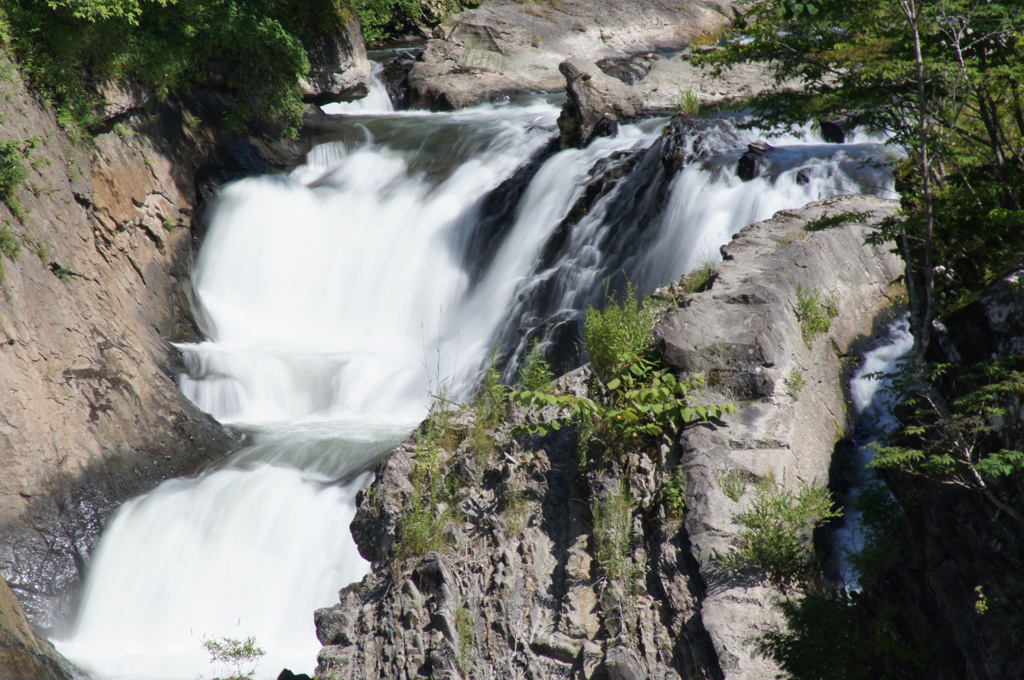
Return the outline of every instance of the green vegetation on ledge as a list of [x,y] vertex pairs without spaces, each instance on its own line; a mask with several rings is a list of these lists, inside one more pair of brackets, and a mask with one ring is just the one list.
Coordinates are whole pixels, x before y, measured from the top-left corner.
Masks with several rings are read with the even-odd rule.
[[302,103],[299,82],[310,70],[305,49],[313,39],[337,31],[352,14],[346,0],[13,0],[0,0],[0,17],[5,48],[13,52],[36,90],[53,101],[63,125],[88,130],[98,124],[97,111],[102,83],[134,79],[155,91],[158,97],[186,90],[190,85],[224,83],[236,93],[239,107],[233,123],[240,126],[262,117],[279,120],[294,133],[300,120]]
[[451,15],[476,6],[480,4],[480,0],[353,0],[353,5],[360,18],[365,38],[369,45],[379,45],[414,30],[417,25],[436,25]]

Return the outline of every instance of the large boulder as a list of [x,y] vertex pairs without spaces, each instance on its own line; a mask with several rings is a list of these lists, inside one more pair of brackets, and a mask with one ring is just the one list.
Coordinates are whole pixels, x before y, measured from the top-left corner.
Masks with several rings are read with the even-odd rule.
[[310,72],[301,83],[304,98],[316,105],[360,99],[368,94],[371,74],[371,67],[367,56],[360,25],[354,14],[338,32],[323,36],[312,42],[308,49]]
[[586,146],[594,137],[614,135],[620,121],[628,120],[638,115],[642,106],[640,98],[631,87],[616,79],[606,75],[594,63],[574,58],[561,63],[560,69],[567,82],[567,99],[558,120],[562,148]]

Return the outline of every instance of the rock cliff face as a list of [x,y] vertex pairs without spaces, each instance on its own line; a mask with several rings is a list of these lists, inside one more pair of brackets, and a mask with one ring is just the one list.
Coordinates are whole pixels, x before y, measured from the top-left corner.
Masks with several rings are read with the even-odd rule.
[[98,136],[92,148],[71,142],[57,124],[52,112],[39,104],[16,82],[6,81],[0,137],[37,142],[23,161],[29,176],[13,192],[22,207],[20,219],[8,204],[1,207],[6,233],[22,247],[19,259],[4,258],[3,298],[0,302],[0,381],[6,394],[0,407],[0,528],[0,566],[36,623],[48,628],[57,620],[107,514],[118,501],[166,477],[192,472],[230,446],[234,438],[182,396],[175,384],[175,354],[168,342],[193,338],[186,295],[192,236],[190,226],[196,199],[192,178],[202,158],[197,138],[184,126],[181,114],[166,107],[157,117],[128,119],[114,132]]
[[[683,374],[702,370],[711,380],[701,399],[735,402],[739,412],[719,427],[693,427],[646,453],[631,453],[597,471],[581,472],[573,436],[564,432],[546,440],[514,441],[504,425],[495,435],[496,447],[482,452],[471,435],[439,454],[410,440],[379,464],[375,483],[358,497],[359,510],[352,530],[361,552],[373,565],[371,576],[341,591],[341,604],[316,612],[317,632],[323,644],[317,674],[323,678],[392,677],[771,678],[779,670],[755,652],[759,628],[774,623],[771,604],[778,594],[763,584],[731,578],[717,570],[715,555],[732,549],[733,514],[749,501],[748,494],[733,502],[719,487],[720,474],[732,470],[751,482],[770,474],[790,486],[825,480],[834,443],[849,426],[844,389],[848,353],[873,332],[872,320],[890,307],[890,287],[902,268],[886,248],[863,246],[867,227],[893,212],[895,203],[859,195],[812,204],[746,228],[726,247],[711,287],[671,308],[657,331],[667,361]],[[455,495],[458,511],[442,529],[448,545],[417,556],[396,557],[395,537],[400,520],[419,493],[414,484],[427,456],[461,482]],[[828,333],[806,343],[794,310],[797,284],[833,295],[840,309]],[[801,229],[809,219],[857,211],[857,223],[811,234]],[[627,541],[614,570],[606,550],[609,516]],[[561,379],[565,389],[580,389],[586,369]],[[798,394],[791,392],[785,379],[800,370],[805,384]],[[671,489],[685,489],[685,513],[672,500]],[[512,424],[525,415],[513,409]]]
[[62,680],[74,676],[77,671],[67,665],[50,643],[37,635],[6,583],[0,580],[0,677],[15,680]]
[[[741,231],[722,251],[725,260],[718,268],[714,285],[668,316],[660,331],[666,361],[684,373],[699,371],[716,376],[701,398],[736,403],[740,411],[723,429],[693,428],[684,431],[680,442],[682,463],[690,479],[686,529],[706,591],[701,613],[726,678],[773,678],[778,670],[757,652],[758,631],[777,623],[772,606],[778,595],[773,589],[724,575],[716,566],[716,554],[728,552],[737,527],[731,518],[751,500],[747,492],[736,501],[722,491],[721,478],[735,470],[739,478],[755,482],[769,475],[795,491],[801,484],[827,485],[832,449],[852,425],[845,392],[855,348],[871,337],[877,318],[885,318],[893,302],[892,284],[902,273],[902,263],[885,248],[864,246],[868,228],[896,210],[896,202],[857,196],[826,200],[795,211],[782,211],[769,220]],[[827,333],[806,342],[796,314],[797,285],[831,296],[839,309]],[[811,235],[802,230],[808,221],[843,213],[863,213],[857,224]],[[801,375],[804,386],[795,390],[792,375]]]
[[[170,477],[193,474],[234,446],[234,436],[184,398],[175,384],[181,368],[173,342],[198,340],[187,295],[192,249],[201,236],[200,205],[223,181],[291,163],[305,148],[303,143],[277,139],[272,133],[222,133],[222,117],[235,103],[227,91],[198,89],[182,99],[156,102],[144,87],[107,83],[100,89],[106,101],[99,110],[108,117],[103,132],[88,144],[68,139],[51,110],[32,96],[5,55],[0,55],[5,74],[0,112],[0,138],[16,144],[14,155],[27,174],[0,208],[3,277],[0,290],[0,508],[0,571],[34,623],[48,631],[67,618],[90,552],[108,518],[120,503]],[[356,23],[346,33],[319,44],[311,55],[313,70],[303,88],[311,101],[350,99],[366,92],[370,71]]]

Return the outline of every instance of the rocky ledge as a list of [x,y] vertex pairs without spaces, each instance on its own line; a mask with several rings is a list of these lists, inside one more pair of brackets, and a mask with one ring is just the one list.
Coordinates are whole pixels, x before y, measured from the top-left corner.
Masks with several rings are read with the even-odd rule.
[[512,0],[490,0],[479,7],[454,16],[438,27],[408,77],[411,105],[438,110],[461,108],[523,92],[560,92],[566,87],[558,66],[569,57],[599,64],[607,73],[636,88],[648,108],[672,108],[684,94],[692,94],[701,104],[748,96],[768,86],[763,68],[740,66],[716,78],[681,58],[681,53],[696,43],[707,46],[716,43],[736,16],[735,4],[727,0],[643,0],[639,2],[570,0],[523,2]]
[[[515,440],[508,431],[526,415],[515,408],[483,448],[473,432],[472,414],[463,416],[462,433],[442,449],[422,446],[422,435],[411,438],[379,464],[374,485],[360,493],[352,531],[362,555],[372,563],[372,574],[340,592],[341,604],[316,612],[317,633],[323,645],[316,674],[322,678],[466,677],[681,678],[771,678],[779,671],[755,650],[760,627],[775,624],[771,604],[779,594],[763,583],[731,577],[716,570],[716,554],[732,550],[733,514],[749,502],[748,493],[732,501],[719,487],[720,474],[732,470],[751,483],[770,475],[790,486],[826,481],[833,445],[850,427],[844,388],[854,348],[872,335],[876,319],[892,307],[891,288],[902,267],[887,248],[863,245],[870,226],[892,213],[896,203],[862,195],[817,202],[743,229],[722,251],[724,256],[707,291],[685,296],[668,310],[657,332],[666,360],[683,375],[702,370],[710,379],[701,399],[735,402],[739,411],[718,425],[686,428],[678,437],[663,436],[659,446],[585,472],[579,466],[574,436],[563,431],[544,439]],[[425,464],[458,481],[452,502],[458,511],[439,506],[427,510],[446,519],[441,543],[419,556],[396,544],[402,519],[417,500]],[[828,333],[806,342],[795,314],[796,285],[828,291],[839,307]],[[620,534],[630,537],[613,572],[607,550],[608,516],[618,516]],[[811,234],[802,229],[809,220],[854,212],[850,224]],[[562,389],[581,389],[587,368],[561,378]],[[802,372],[804,387],[795,394],[785,380],[794,371]],[[673,492],[685,494],[685,512]]]

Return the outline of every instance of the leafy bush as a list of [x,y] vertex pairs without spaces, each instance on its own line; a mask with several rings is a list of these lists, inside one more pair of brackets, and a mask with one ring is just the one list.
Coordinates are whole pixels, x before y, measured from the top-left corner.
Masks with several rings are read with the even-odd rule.
[[512,401],[533,408],[556,407],[566,415],[546,421],[520,426],[515,434],[532,434],[544,436],[569,424],[576,425],[580,437],[582,457],[588,455],[588,449],[596,445],[606,453],[623,453],[628,450],[646,446],[660,433],[695,422],[715,420],[736,411],[733,405],[694,405],[690,403],[690,393],[704,384],[701,374],[683,380],[651,357],[651,336],[654,320],[653,311],[640,301],[631,284],[624,299],[601,310],[590,308],[586,311],[584,337],[592,368],[601,383],[590,387],[591,397],[551,392],[550,386],[513,391],[509,396]]
[[265,651],[257,645],[254,637],[250,636],[244,639],[226,638],[204,640],[202,644],[209,654],[212,661],[222,663],[233,669],[232,674],[221,680],[251,680],[255,673],[260,658],[265,655]]
[[240,101],[234,123],[246,123],[261,114],[282,119],[291,131],[297,129],[302,106],[298,80],[307,75],[309,67],[305,46],[318,37],[338,29],[352,15],[344,0],[160,0],[151,3],[140,0],[1,0],[0,5],[11,29],[11,46],[36,87],[54,99],[61,121],[88,129],[98,122],[94,108],[98,82],[135,78],[154,89],[159,97],[210,81],[211,66],[224,75]]
[[736,538],[738,550],[724,556],[720,562],[727,568],[756,571],[764,575],[770,583],[786,591],[803,580],[812,572],[813,558],[807,534],[810,530],[831,519],[841,516],[841,511],[834,509],[831,494],[827,489],[812,485],[804,485],[796,495],[784,489],[772,479],[766,479],[757,486],[751,508],[735,515],[735,519],[742,527]]
[[515,391],[510,396],[513,401],[529,407],[555,406],[568,412],[566,417],[520,427],[518,434],[529,433],[543,436],[570,423],[587,422],[589,435],[608,450],[621,451],[640,444],[668,429],[696,422],[714,420],[735,412],[734,405],[690,405],[689,392],[703,385],[703,376],[696,375],[687,380],[680,380],[670,371],[648,359],[638,358],[620,368],[607,383],[605,392],[598,399],[570,394],[553,394],[542,391]]
[[987,361],[968,367],[937,363],[922,368],[908,363],[895,373],[891,386],[885,388],[895,393],[899,404],[900,427],[871,445],[876,454],[870,465],[877,468],[890,468],[910,475],[926,477],[979,492],[1019,522],[1024,522],[1020,512],[1000,501],[989,487],[997,479],[1019,475],[1024,469],[1024,451],[1006,448],[1001,440],[1000,425],[1016,422],[1024,389],[1024,361],[1014,356],[1010,359]]
[[437,24],[451,15],[480,4],[480,0],[354,0],[353,4],[362,24],[365,38],[369,45],[379,45],[401,34],[414,29],[417,24]]
[[535,391],[545,389],[552,381],[554,377],[550,364],[544,357],[544,352],[535,339],[531,344],[519,373],[519,389]]

